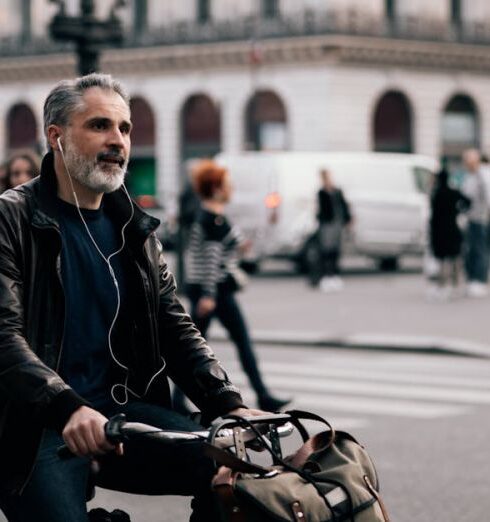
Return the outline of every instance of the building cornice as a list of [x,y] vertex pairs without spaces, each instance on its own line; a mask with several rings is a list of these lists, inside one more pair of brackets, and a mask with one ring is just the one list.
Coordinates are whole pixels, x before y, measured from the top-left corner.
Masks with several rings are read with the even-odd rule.
[[[102,70],[117,75],[155,74],[197,70],[257,68],[289,64],[293,65],[314,63],[343,64],[378,67],[405,67],[425,70],[454,71],[465,71],[485,74],[490,72],[490,46],[445,42],[433,42],[346,35],[326,35],[301,37],[269,39],[253,43],[247,41],[113,49],[103,52],[101,62]],[[68,52],[38,56],[19,56],[0,59],[0,83],[35,81],[51,81],[76,75],[76,57]]]

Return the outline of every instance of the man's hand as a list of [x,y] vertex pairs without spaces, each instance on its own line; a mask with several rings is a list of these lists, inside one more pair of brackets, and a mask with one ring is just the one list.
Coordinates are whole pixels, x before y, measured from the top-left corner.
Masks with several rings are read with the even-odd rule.
[[71,452],[78,456],[92,456],[104,454],[115,450],[117,454],[122,455],[123,451],[122,444],[116,446],[110,443],[105,436],[104,427],[108,419],[97,411],[86,406],[81,406],[72,414],[64,428],[62,434],[64,440]]
[[265,415],[269,415],[271,413],[262,410],[256,409],[251,409],[240,407],[228,412],[228,415],[236,415],[244,417],[261,416]]
[[216,306],[216,302],[214,298],[210,297],[203,297],[198,300],[197,306],[197,313],[198,317],[205,317],[214,311]]

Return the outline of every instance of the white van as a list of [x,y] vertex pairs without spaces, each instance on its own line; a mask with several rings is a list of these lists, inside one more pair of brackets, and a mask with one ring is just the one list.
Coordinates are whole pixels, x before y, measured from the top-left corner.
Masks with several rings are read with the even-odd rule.
[[228,211],[230,218],[252,242],[251,259],[258,263],[266,257],[289,258],[302,266],[307,258],[312,236],[317,228],[317,192],[320,187],[320,168],[328,168],[337,186],[341,188],[350,204],[354,220],[352,235],[345,246],[348,252],[368,256],[378,262],[383,269],[394,269],[400,256],[409,253],[422,253],[425,247],[428,212],[428,189],[433,172],[437,169],[437,161],[427,156],[404,154],[337,152],[319,153],[293,152],[245,152],[234,154],[219,154],[216,159],[229,170],[235,190]]

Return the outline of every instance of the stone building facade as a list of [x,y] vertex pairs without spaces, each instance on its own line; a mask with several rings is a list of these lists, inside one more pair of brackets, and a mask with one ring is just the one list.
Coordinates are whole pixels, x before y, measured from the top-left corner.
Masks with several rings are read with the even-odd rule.
[[[149,195],[170,210],[182,185],[183,162],[186,158],[247,149],[337,150],[412,152],[457,158],[463,148],[472,144],[490,153],[490,2],[484,0],[272,0],[130,0],[118,13],[123,20],[127,37],[123,47],[103,52],[100,68],[122,79],[133,98],[134,133],[133,192],[141,196]],[[29,146],[43,147],[42,105],[47,92],[57,80],[76,75],[76,59],[70,47],[49,41],[48,26],[60,3],[43,0],[0,0],[0,160],[17,148]],[[95,1],[98,16],[107,17],[114,0]],[[79,0],[65,0],[66,12],[76,14]]]

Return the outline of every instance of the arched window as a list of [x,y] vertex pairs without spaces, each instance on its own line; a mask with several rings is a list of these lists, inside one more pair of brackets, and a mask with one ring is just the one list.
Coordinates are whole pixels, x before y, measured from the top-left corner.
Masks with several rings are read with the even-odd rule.
[[287,137],[287,120],[285,107],[282,101],[278,95],[271,91],[257,91],[249,101],[246,108],[246,149],[251,150],[285,150],[288,148]]
[[17,149],[30,149],[37,150],[38,143],[37,136],[37,123],[33,112],[29,106],[23,103],[20,103],[13,106],[9,111],[7,117],[7,148],[9,153]]
[[413,151],[412,134],[412,113],[408,99],[403,93],[395,91],[389,91],[383,95],[377,103],[374,115],[373,144],[374,150],[380,152],[392,152],[409,153]]
[[157,174],[155,152],[155,120],[152,108],[142,97],[133,97],[130,102],[131,116],[133,126],[131,134],[132,152],[129,165],[128,188],[131,194],[138,202],[142,207],[152,207],[157,206],[157,201],[156,197],[157,189]]
[[197,94],[189,97],[183,105],[181,118],[182,140],[182,158],[184,161],[191,158],[207,157],[211,157],[218,153],[221,149],[221,134],[220,113],[214,102],[209,96],[202,94]]
[[458,163],[463,151],[468,148],[478,148],[480,144],[479,129],[479,119],[477,107],[472,98],[464,94],[459,94],[452,97],[447,104],[443,112],[441,126],[442,145],[441,149],[442,155],[446,156],[452,163]]

